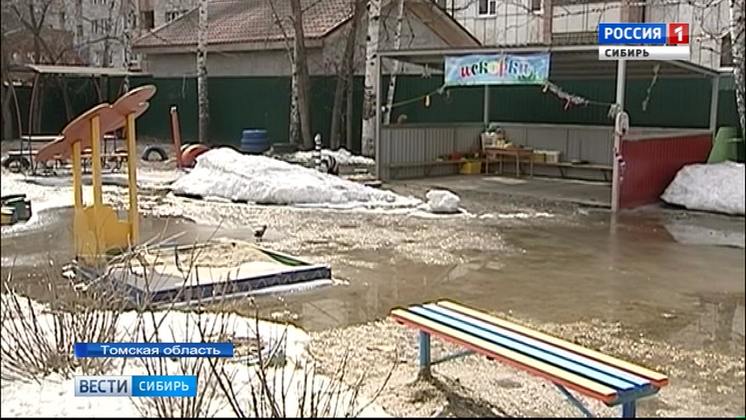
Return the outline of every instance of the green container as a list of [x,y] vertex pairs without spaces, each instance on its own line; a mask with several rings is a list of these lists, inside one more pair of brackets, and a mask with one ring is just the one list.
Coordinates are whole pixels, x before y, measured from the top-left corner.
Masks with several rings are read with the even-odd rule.
[[737,140],[736,145],[736,158],[737,162],[743,163],[746,162],[746,141],[743,140],[745,139],[735,139]]
[[718,131],[713,142],[713,145],[708,159],[708,163],[719,163],[729,160],[736,161],[738,156],[736,139],[737,140],[738,135],[736,127],[721,127]]
[[31,216],[30,211],[30,204],[25,195],[23,194],[17,194],[19,195],[7,196],[2,198],[2,204],[4,207],[13,208],[13,222],[29,220]]

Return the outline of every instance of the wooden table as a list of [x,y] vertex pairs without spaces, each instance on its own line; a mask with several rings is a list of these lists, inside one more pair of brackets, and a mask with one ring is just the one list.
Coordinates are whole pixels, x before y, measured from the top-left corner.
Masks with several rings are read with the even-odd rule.
[[521,176],[520,165],[522,160],[528,160],[529,164],[529,177],[533,177],[533,149],[525,148],[511,148],[489,147],[490,146],[484,148],[484,152],[486,156],[485,167],[485,172],[489,174],[489,161],[498,161],[498,173],[502,175],[502,172],[504,157],[515,157],[516,178]]

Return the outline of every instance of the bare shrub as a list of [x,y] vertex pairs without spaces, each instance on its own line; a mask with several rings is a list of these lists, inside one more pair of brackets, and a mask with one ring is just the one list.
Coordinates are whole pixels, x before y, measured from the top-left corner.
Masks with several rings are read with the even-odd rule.
[[20,296],[15,287],[12,272],[2,281],[2,298],[0,313],[0,333],[2,337],[0,341],[0,371],[3,380],[10,379],[34,380],[55,373],[67,378],[77,371],[87,375],[103,374],[111,368],[112,360],[103,358],[76,359],[73,352],[74,342],[116,342],[116,327],[123,308],[123,301],[116,296],[103,290],[91,294],[65,293],[60,275],[56,273],[55,265],[51,263],[41,285],[48,290],[49,301],[45,306]]
[[[122,292],[101,281],[110,271],[82,287],[63,283],[53,264],[45,281],[49,292],[49,302],[43,306],[19,295],[14,289],[11,276],[3,281],[2,310],[2,380],[38,380],[53,373],[69,378],[74,374],[97,375],[111,374],[116,370],[125,375],[136,365],[139,371],[149,375],[185,375],[198,377],[197,398],[135,398],[132,402],[142,417],[177,418],[213,417],[230,413],[238,417],[284,418],[289,417],[356,417],[375,401],[391,374],[384,379],[373,395],[362,396],[367,374],[350,372],[347,356],[338,367],[324,370],[333,373],[323,376],[318,362],[305,357],[291,361],[286,355],[289,325],[277,327],[275,336],[263,337],[258,307],[251,298],[255,315],[252,322],[235,315],[235,303],[225,296],[213,296],[209,313],[205,312],[201,301],[196,302],[196,309],[180,312],[176,310],[177,297],[157,310],[149,309],[149,302],[142,302],[127,314]],[[75,359],[73,350],[75,342],[114,342],[119,341],[152,343],[178,341],[233,342],[237,353],[235,358],[149,358],[129,359],[97,358]],[[111,263],[132,268],[141,267],[148,294],[153,272],[152,267],[161,256],[157,246],[143,246],[115,258]],[[198,254],[177,262],[185,284],[189,281]],[[248,332],[248,336],[237,336],[238,329]],[[124,317],[130,325],[120,325]],[[200,253],[201,247],[194,247],[195,254]]]

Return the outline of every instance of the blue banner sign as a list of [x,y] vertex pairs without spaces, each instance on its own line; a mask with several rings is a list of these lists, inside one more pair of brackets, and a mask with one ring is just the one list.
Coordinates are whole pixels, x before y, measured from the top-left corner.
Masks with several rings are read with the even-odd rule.
[[598,45],[665,45],[667,42],[667,23],[600,23],[598,27]]
[[233,357],[234,348],[232,343],[74,343],[75,358],[100,358],[104,357],[125,358],[138,358],[142,357],[155,358],[183,358],[206,357]]
[[449,56],[445,58],[444,85],[449,86],[500,85],[522,85],[543,84],[549,79],[550,61],[551,54],[547,53],[524,55],[496,54],[490,55]]

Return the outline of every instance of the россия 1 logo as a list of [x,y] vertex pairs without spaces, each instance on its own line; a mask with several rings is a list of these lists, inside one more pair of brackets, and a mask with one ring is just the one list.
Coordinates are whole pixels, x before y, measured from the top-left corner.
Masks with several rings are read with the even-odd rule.
[[656,60],[660,61],[675,60],[690,60],[689,33],[689,23],[599,23],[598,30],[599,60]]
[[598,41],[599,45],[687,45],[689,42],[689,23],[600,23],[598,27]]

